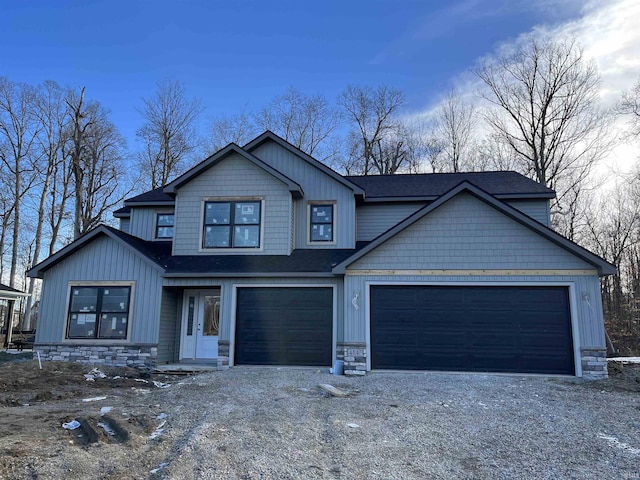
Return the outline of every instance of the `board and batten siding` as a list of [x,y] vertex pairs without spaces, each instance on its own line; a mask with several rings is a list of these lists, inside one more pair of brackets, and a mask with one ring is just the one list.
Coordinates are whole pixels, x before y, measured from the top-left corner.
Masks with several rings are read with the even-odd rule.
[[[353,191],[298,156],[274,142],[267,141],[250,152],[302,186],[304,193],[304,199],[295,199],[295,248],[355,248],[355,200]],[[309,224],[307,204],[311,201],[336,201],[336,221],[335,230],[336,242],[330,245],[314,244],[307,244]]]
[[176,340],[176,335],[179,330],[180,317],[178,307],[182,294],[182,290],[173,288],[168,288],[162,287],[162,295],[160,315],[158,344],[157,363],[170,363],[178,360],[178,352],[176,349],[176,343],[179,344]]
[[[365,342],[367,331],[366,327],[368,306],[368,282],[385,283],[407,283],[437,285],[490,284],[513,285],[521,284],[532,285],[559,285],[572,287],[574,295],[570,298],[578,327],[579,346],[583,348],[605,348],[605,338],[599,278],[595,275],[504,275],[482,276],[460,275],[347,275],[344,279],[344,327],[345,342]],[[351,303],[351,299],[357,295],[358,299],[358,309]]]
[[130,219],[128,218],[120,218],[119,221],[119,230],[124,231],[122,232],[129,233],[130,231]]
[[426,202],[412,202],[410,203],[378,204],[366,204],[358,206],[356,210],[357,222],[357,226],[356,241],[368,241],[372,240],[392,227],[419,209],[426,205]]
[[168,206],[166,207],[132,207],[131,210],[130,225],[127,233],[142,239],[149,241],[155,240],[155,235],[156,215],[159,213],[170,213],[174,211],[173,206]]
[[403,230],[348,267],[349,270],[423,269],[427,270],[442,269],[448,270],[455,269],[469,270],[484,269],[543,269],[557,270],[561,269],[594,270],[592,265],[584,261],[478,199],[467,193],[462,193]]
[[249,252],[253,255],[267,254],[272,255],[290,255],[290,214],[292,199],[287,186],[267,172],[238,154],[233,154],[202,173],[178,189],[176,198],[173,255],[239,254],[236,249],[213,249],[201,252],[201,239],[203,224],[202,214],[204,198],[215,197],[237,199],[249,197],[260,197],[264,198],[262,217],[261,233],[263,240],[261,249]]
[[505,200],[504,202],[513,207],[537,221],[547,226],[550,226],[550,208],[548,200],[540,199],[534,200]]
[[130,315],[131,328],[128,342],[133,343],[153,344],[158,342],[158,322],[160,311],[160,297],[162,282],[159,271],[145,259],[122,244],[106,236],[102,236],[92,241],[45,272],[39,311],[40,319],[36,339],[37,343],[62,342],[65,335],[66,315],[69,298],[69,285],[78,282],[90,281],[106,285],[113,281],[133,281]]
[[233,286],[238,284],[245,285],[272,285],[276,284],[285,286],[308,285],[334,285],[338,288],[336,292],[337,300],[337,341],[342,341],[344,327],[342,306],[344,302],[343,297],[343,278],[228,278],[224,279],[206,278],[165,278],[163,284],[167,287],[178,287],[198,289],[203,289],[217,287],[221,288],[221,311],[219,339],[225,341],[230,341],[233,310]]

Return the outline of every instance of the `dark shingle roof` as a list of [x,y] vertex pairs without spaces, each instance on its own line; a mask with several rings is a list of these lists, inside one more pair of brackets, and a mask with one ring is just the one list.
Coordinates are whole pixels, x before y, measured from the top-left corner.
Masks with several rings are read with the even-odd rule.
[[174,203],[174,198],[164,193],[163,190],[164,187],[158,187],[158,188],[148,191],[134,197],[125,200],[125,204],[136,203],[156,203]]
[[143,255],[165,269],[165,273],[169,276],[183,274],[187,275],[210,274],[218,275],[268,273],[330,273],[332,268],[368,244],[370,242],[358,242],[357,249],[295,249],[291,255],[197,255],[171,256],[171,242],[162,242],[146,241],[110,227],[105,227]]
[[165,271],[168,276],[184,274],[191,275],[208,274],[213,275],[248,274],[264,273],[268,274],[285,273],[303,273],[307,274],[320,273],[331,273],[333,267],[345,260],[355,253],[358,249],[296,249],[289,256],[283,255],[218,255],[196,256],[174,256],[169,260],[169,264]]
[[15,288],[14,288],[0,283],[0,291],[2,291],[14,293],[25,293]]
[[518,173],[511,171],[497,172],[444,173],[432,174],[406,174],[359,176],[350,176],[344,177],[357,184],[365,190],[367,199],[402,198],[413,197],[434,199],[450,190],[463,181],[469,182],[499,198],[512,197],[553,198],[555,195],[554,191]]

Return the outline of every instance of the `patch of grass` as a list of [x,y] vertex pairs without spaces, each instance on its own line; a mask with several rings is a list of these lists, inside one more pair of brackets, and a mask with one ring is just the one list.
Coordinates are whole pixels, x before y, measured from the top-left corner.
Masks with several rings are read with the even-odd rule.
[[0,350],[0,363],[20,361],[31,360],[33,359],[33,352],[17,353],[8,353]]

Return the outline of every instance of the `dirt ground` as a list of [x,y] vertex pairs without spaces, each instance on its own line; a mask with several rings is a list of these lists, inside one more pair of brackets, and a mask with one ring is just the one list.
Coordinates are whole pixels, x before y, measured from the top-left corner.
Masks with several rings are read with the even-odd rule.
[[[73,478],[127,479],[142,478],[359,478],[396,478],[375,463],[347,466],[351,460],[342,457],[357,437],[360,425],[349,422],[339,403],[327,404],[316,412],[309,407],[330,396],[318,388],[318,382],[325,381],[363,398],[359,409],[368,412],[358,423],[366,425],[380,412],[381,425],[405,403],[413,409],[444,408],[447,401],[419,406],[423,393],[416,391],[415,398],[402,393],[404,376],[366,376],[367,380],[332,376],[313,371],[310,375],[298,370],[291,376],[273,368],[267,376],[258,369],[236,369],[193,376],[153,375],[129,368],[100,368],[69,362],[46,362],[39,368],[37,361],[23,359],[28,355],[10,355],[0,352],[0,479]],[[593,382],[569,381],[560,384],[563,390],[579,398],[589,391],[599,403],[598,395],[611,394],[635,405],[635,411],[629,412],[629,421],[639,425],[640,365],[612,364],[608,380]],[[491,475],[491,461],[472,456],[461,458],[463,463],[428,473],[433,478],[477,478]],[[275,465],[263,465],[259,445],[282,441],[284,446],[295,444],[295,435],[312,435],[319,446],[316,455],[302,447],[290,451],[285,458],[274,458]],[[463,376],[452,376],[440,389],[428,390],[431,396],[450,396]],[[345,426],[340,438],[329,427],[303,423],[305,411],[335,428],[342,421]],[[417,460],[413,466],[409,463],[397,478],[419,478],[426,474]],[[523,382],[494,376],[498,389],[522,388]],[[530,377],[532,388],[558,388],[554,381]],[[247,393],[230,384],[257,385],[262,377],[264,381],[260,391]],[[297,402],[302,402],[293,415],[280,417],[268,408],[293,409]],[[418,440],[414,448],[420,449],[429,438],[437,438],[441,431],[423,431],[426,439]],[[630,445],[621,455],[635,454],[634,462],[640,460],[640,450]],[[403,413],[402,421],[414,429],[417,421]],[[521,478],[499,469],[503,473],[492,478]],[[529,467],[522,472],[536,476],[541,472]],[[424,377],[407,375],[408,385]],[[371,398],[389,395],[379,406]],[[624,467],[626,459],[615,457],[619,469]],[[75,420],[79,426],[74,429],[62,428]],[[477,386],[478,391],[488,388],[485,380]],[[342,467],[331,457],[344,458]],[[207,457],[216,464],[208,470]],[[444,448],[444,439],[433,448]],[[258,421],[259,430],[248,427]],[[380,453],[390,445],[379,445]],[[497,409],[496,415],[510,414]],[[211,418],[213,409],[220,417]],[[386,381],[390,391],[384,392]],[[348,400],[332,398],[337,402]]]

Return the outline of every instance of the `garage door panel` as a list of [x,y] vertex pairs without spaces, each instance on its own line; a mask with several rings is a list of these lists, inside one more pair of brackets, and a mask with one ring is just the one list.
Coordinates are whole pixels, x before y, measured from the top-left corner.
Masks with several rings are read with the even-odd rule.
[[502,286],[496,287],[392,285],[373,285],[370,292],[372,368],[393,368],[410,369],[555,373],[574,374],[574,369],[568,291],[566,287],[540,287]]
[[234,364],[263,365],[327,366],[331,364],[333,331],[333,289],[325,287],[248,287],[237,289],[235,353]]

